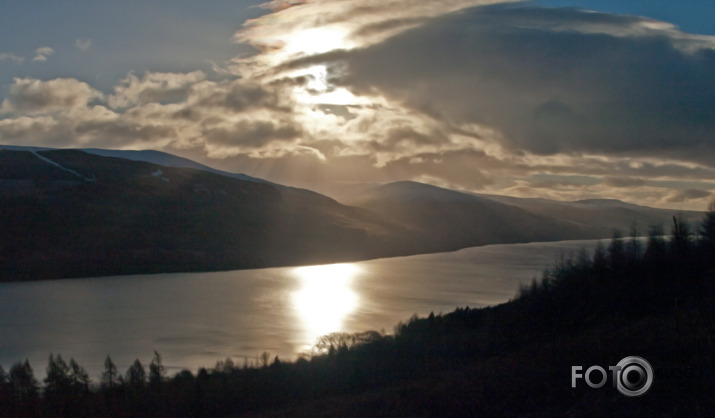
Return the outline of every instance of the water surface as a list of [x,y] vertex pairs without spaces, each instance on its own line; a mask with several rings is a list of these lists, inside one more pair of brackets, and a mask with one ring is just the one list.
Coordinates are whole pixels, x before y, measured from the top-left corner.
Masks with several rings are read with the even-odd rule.
[[411,316],[453,311],[457,307],[479,307],[504,302],[515,296],[521,284],[541,275],[560,255],[586,248],[590,251],[598,241],[564,241],[560,242],[483,246],[453,252],[330,265],[217,272],[127,276],[0,284],[0,364],[7,370],[17,361],[29,359],[39,379],[43,378],[49,353],[60,354],[67,360],[72,357],[88,370],[95,382],[99,379],[105,356],[110,355],[122,373],[137,358],[147,365],[156,349],[161,355],[170,375],[185,367],[195,372],[199,367],[212,367],[217,360],[231,357],[237,364],[254,363],[263,351],[284,359],[294,359],[301,353],[309,351],[316,338],[329,332],[392,331],[395,325]]

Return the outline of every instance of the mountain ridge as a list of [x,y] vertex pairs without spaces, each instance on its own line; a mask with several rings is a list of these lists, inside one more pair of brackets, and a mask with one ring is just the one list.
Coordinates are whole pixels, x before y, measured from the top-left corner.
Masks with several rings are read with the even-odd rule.
[[0,280],[26,280],[50,278],[267,267],[302,264],[313,264],[371,258],[395,253],[394,236],[400,235],[400,229],[362,209],[347,207],[316,193],[234,178],[194,169],[170,167],[112,157],[103,157],[76,150],[46,150],[20,151],[0,150],[0,230],[4,239],[0,248]]
[[43,148],[0,146],[0,231],[4,238],[0,246],[0,281],[189,271],[220,270],[317,264],[448,251],[485,244],[600,238],[610,238],[614,227],[627,228],[633,219],[669,221],[672,212],[623,203],[559,202],[473,194],[410,181],[390,183],[363,190],[342,203],[314,191],[285,186],[239,174],[235,175],[159,151],[66,150]]

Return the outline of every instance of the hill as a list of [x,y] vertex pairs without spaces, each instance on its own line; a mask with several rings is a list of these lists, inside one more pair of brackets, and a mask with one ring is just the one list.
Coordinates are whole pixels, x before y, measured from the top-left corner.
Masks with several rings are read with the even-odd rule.
[[397,182],[358,191],[343,204],[312,191],[284,186],[241,174],[223,172],[192,161],[158,151],[66,150],[26,147],[0,146],[0,264],[0,281],[249,268],[328,263],[453,250],[487,244],[598,238],[610,237],[614,227],[627,231],[636,218],[642,226],[669,223],[673,212],[612,201],[563,202],[470,194],[414,182]]
[[[584,203],[580,205],[550,201],[540,201],[540,207],[528,199],[505,198],[475,195],[415,182],[403,181],[374,187],[345,199],[344,203],[367,209],[393,222],[401,225],[422,237],[419,241],[425,251],[441,251],[487,244],[601,238],[611,237],[614,228],[628,227],[634,219],[640,219],[647,209],[630,210],[624,216],[609,216],[610,209]],[[563,206],[571,210],[552,210]]]
[[[556,201],[547,199],[529,198],[519,198],[504,196],[482,194],[477,196],[497,202],[508,204],[522,209],[536,215],[549,216],[595,231],[599,235],[610,234],[614,227],[628,233],[634,225],[643,236],[651,226],[668,228],[672,222],[672,218],[676,213],[672,210],[660,209],[627,203],[613,199],[592,199],[569,202]],[[686,221],[692,222],[699,221],[702,216],[702,212],[690,211],[680,211],[676,214]]]
[[115,157],[104,157],[78,150],[0,150],[0,215],[2,280],[25,280],[47,278],[265,267],[362,259],[388,255],[395,251],[394,237],[402,233],[401,229],[361,209],[348,207],[310,191],[277,186],[266,182],[247,180],[196,169],[173,167]]

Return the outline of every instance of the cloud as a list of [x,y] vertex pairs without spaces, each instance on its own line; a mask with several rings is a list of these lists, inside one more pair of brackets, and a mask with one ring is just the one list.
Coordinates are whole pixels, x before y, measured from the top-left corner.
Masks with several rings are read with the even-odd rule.
[[33,61],[40,62],[44,62],[48,60],[47,56],[53,55],[55,51],[51,47],[43,46],[45,47],[41,47],[36,50],[36,56],[31,60]]
[[296,127],[289,123],[274,123],[270,121],[262,120],[255,120],[243,119],[224,128],[215,128],[207,131],[205,137],[208,143],[219,146],[224,146],[228,145],[241,149],[253,148],[252,149],[260,148],[271,142],[287,140],[293,139],[300,135],[301,131]]
[[609,176],[604,180],[603,184],[610,187],[625,188],[638,186],[642,186],[646,184],[644,180],[639,178],[621,177],[613,177]]
[[39,114],[70,110],[85,107],[93,100],[102,98],[102,94],[85,83],[74,79],[62,78],[46,81],[27,78],[15,78],[9,90],[9,95],[2,103],[0,107],[0,114],[13,112],[21,114]]
[[195,84],[205,79],[205,74],[201,71],[195,71],[190,73],[165,73],[147,72],[140,78],[131,73],[118,84],[114,89],[114,94],[110,95],[108,99],[109,105],[113,108],[124,108],[135,105],[153,102],[176,101],[182,100],[187,94],[190,88]]
[[75,47],[81,51],[85,51],[89,50],[92,44],[92,39],[87,38],[87,39],[83,38],[79,38],[75,40]]
[[665,199],[666,202],[676,203],[680,203],[685,202],[689,200],[698,199],[709,198],[711,195],[711,193],[703,190],[695,189],[685,189],[671,192]]
[[454,123],[473,123],[491,126],[502,132],[507,147],[546,155],[564,152],[583,152],[661,156],[675,153],[678,158],[713,163],[715,133],[715,87],[710,75],[715,73],[715,38],[698,37],[690,38],[667,25],[632,16],[619,16],[568,9],[545,9],[533,7],[496,6],[469,9],[438,18],[367,48],[343,52],[338,57],[347,67],[344,75],[336,74],[336,82],[354,91],[373,94],[377,91],[414,109]]
[[13,61],[19,64],[23,62],[24,62],[24,57],[21,57],[16,55],[12,53],[0,53],[0,61],[9,60],[9,61]]
[[255,65],[273,64],[288,59],[326,52],[335,49],[351,49],[376,43],[417,24],[423,19],[440,15],[471,6],[510,2],[520,0],[445,0],[438,2],[428,2],[397,0],[317,0],[313,1],[271,1],[264,6],[274,12],[246,22],[242,29],[235,34],[234,40],[239,43],[250,44],[264,53],[250,61]]

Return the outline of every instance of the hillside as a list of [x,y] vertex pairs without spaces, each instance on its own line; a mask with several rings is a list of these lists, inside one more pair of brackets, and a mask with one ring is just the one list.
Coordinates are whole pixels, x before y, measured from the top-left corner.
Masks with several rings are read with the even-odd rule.
[[162,166],[141,161],[99,156],[76,150],[14,151],[0,149],[0,215],[2,280],[22,280],[119,274],[249,268],[370,258],[387,255],[395,251],[393,237],[402,234],[401,229],[381,220],[364,210],[347,207],[316,193],[221,175],[202,170]]
[[610,236],[611,230],[604,234],[600,229],[584,224],[577,224],[544,214],[534,213],[516,206],[469,194],[415,182],[396,182],[372,188],[344,200],[347,204],[364,208],[405,227],[422,237],[421,242],[427,251],[442,251],[486,244],[600,238]]
[[[610,199],[592,199],[569,202],[564,202],[545,199],[529,198],[518,198],[506,196],[477,194],[477,196],[494,201],[514,206],[536,215],[554,217],[586,228],[595,230],[600,235],[609,234],[613,228],[618,228],[627,233],[635,225],[641,235],[645,235],[650,226],[663,227],[667,230],[671,223],[676,211],[647,207]],[[678,211],[677,215],[690,222],[699,221],[702,216],[702,212],[688,211]]]
[[[470,194],[414,182],[397,182],[357,191],[344,204],[312,191],[284,186],[241,174],[223,172],[183,158],[156,151],[72,150],[0,146],[0,253],[1,281],[131,274],[236,269],[324,263],[447,251],[487,244],[598,238],[610,237],[614,227],[627,232],[636,218],[643,232],[651,224],[662,225],[670,222],[673,212],[610,201],[563,202]],[[701,213],[687,213],[693,220]]]

